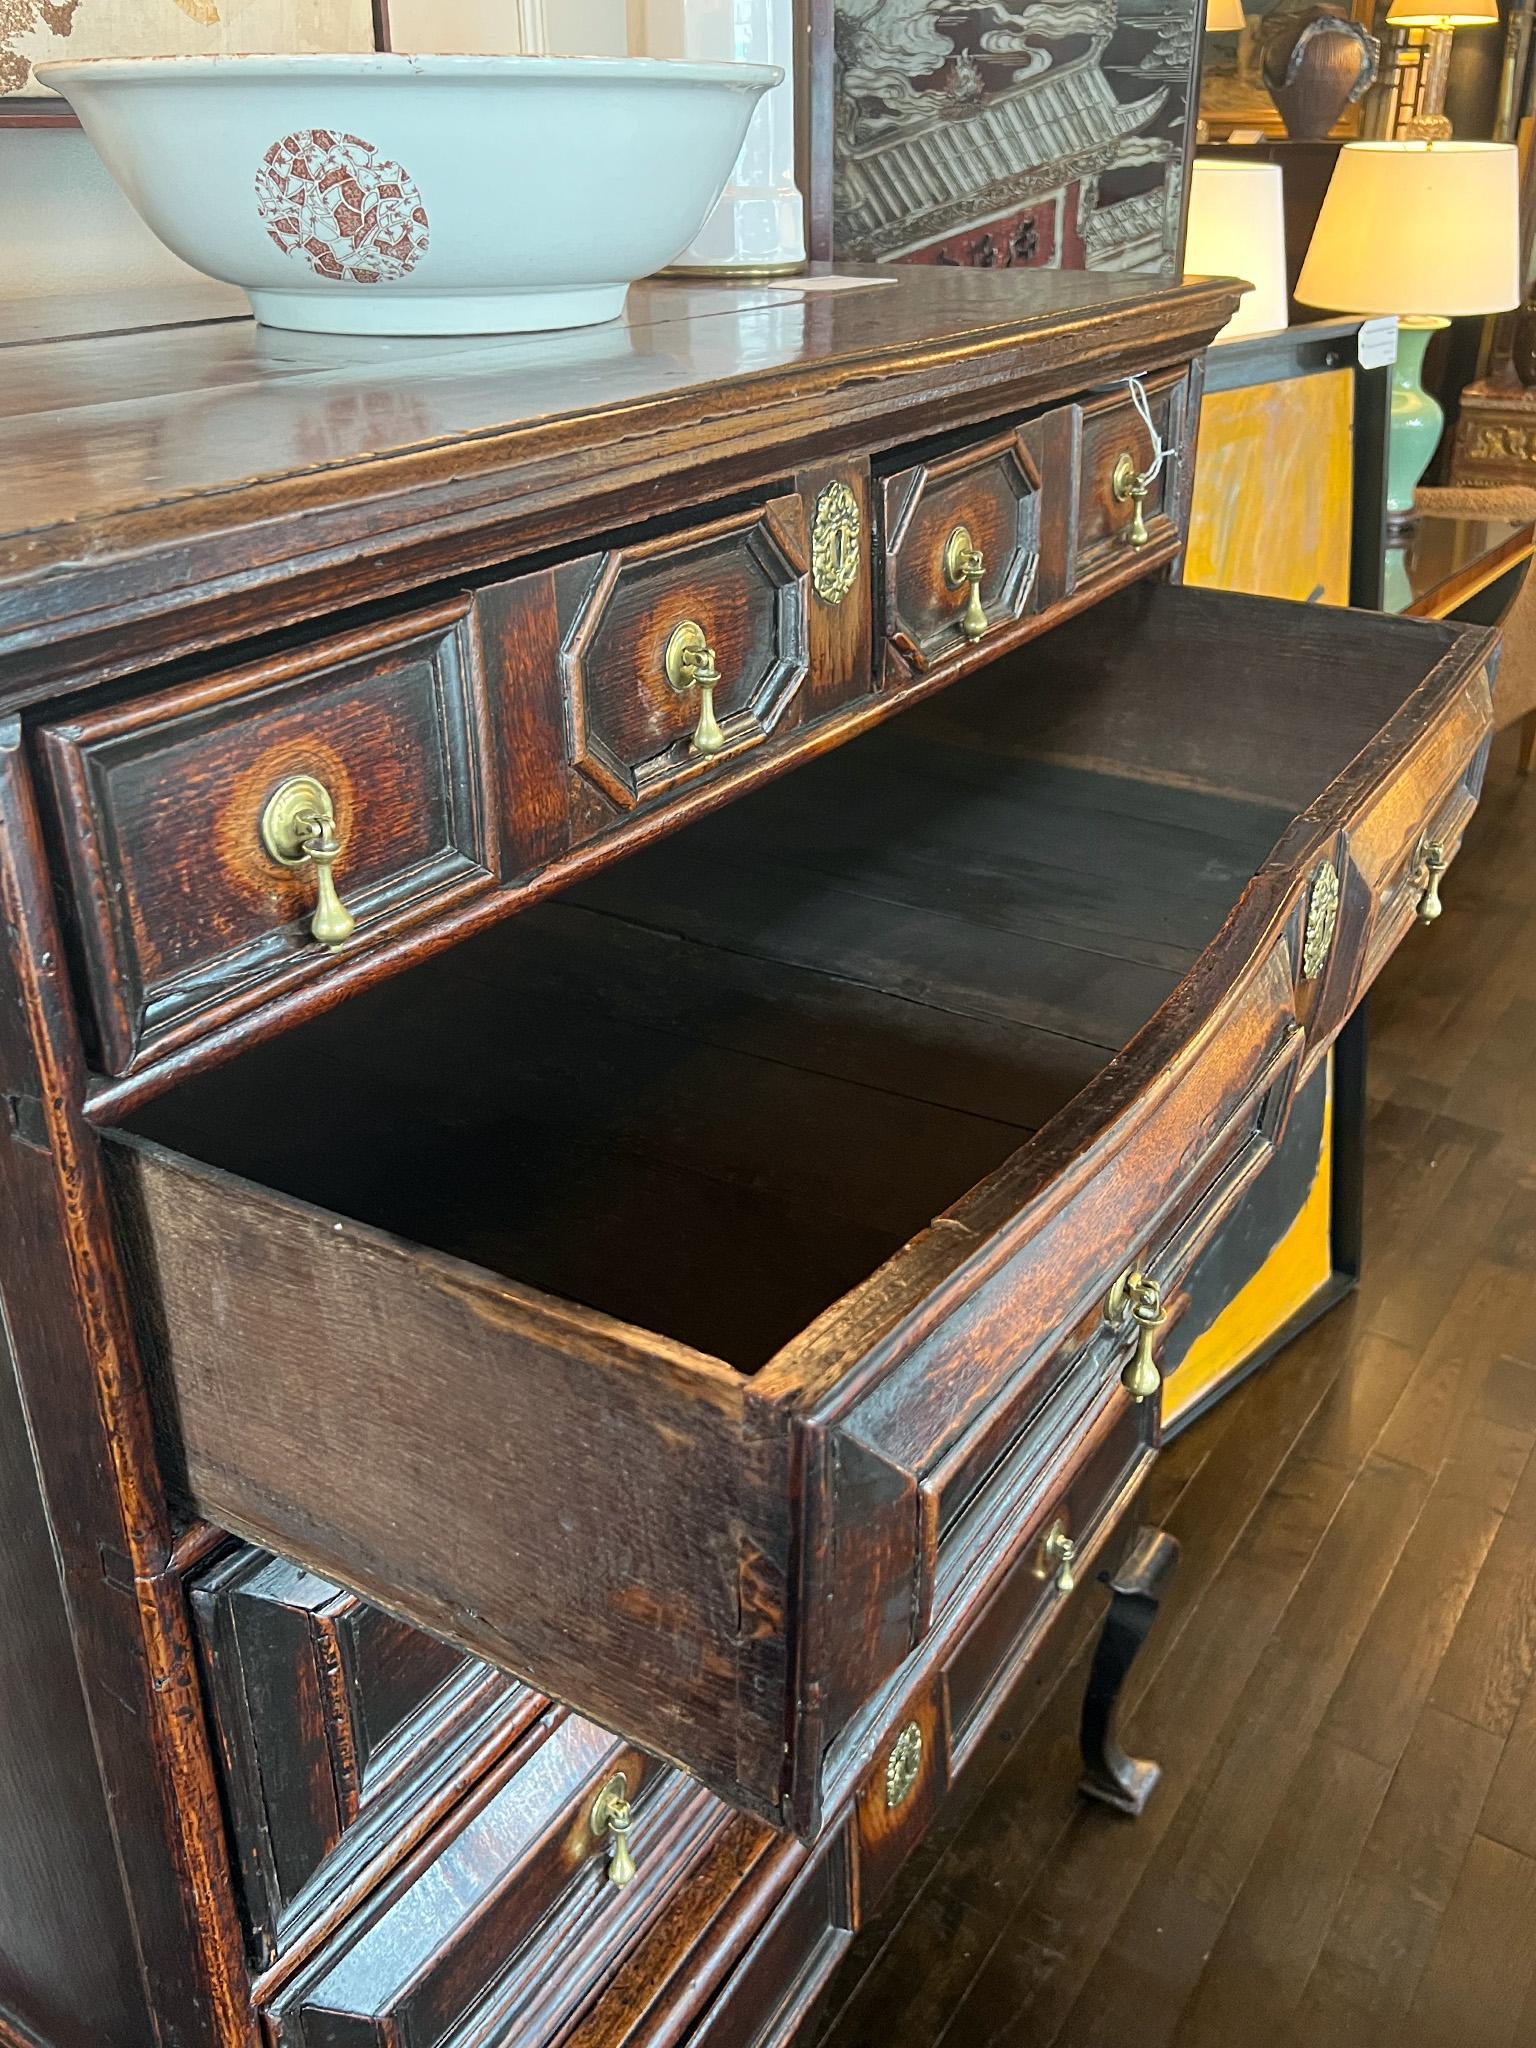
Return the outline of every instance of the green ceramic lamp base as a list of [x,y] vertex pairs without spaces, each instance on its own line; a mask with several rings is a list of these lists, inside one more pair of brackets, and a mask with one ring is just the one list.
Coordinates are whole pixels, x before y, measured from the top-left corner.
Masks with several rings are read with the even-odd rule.
[[1388,461],[1387,513],[1392,524],[1403,524],[1413,516],[1415,489],[1424,474],[1440,440],[1444,422],[1442,407],[1422,387],[1424,353],[1432,334],[1450,323],[1441,317],[1403,319],[1399,325],[1398,354],[1393,376]]

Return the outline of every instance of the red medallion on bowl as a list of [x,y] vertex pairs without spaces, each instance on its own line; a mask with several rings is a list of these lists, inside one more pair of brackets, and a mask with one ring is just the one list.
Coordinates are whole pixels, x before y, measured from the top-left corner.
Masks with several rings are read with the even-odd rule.
[[287,135],[269,149],[257,173],[255,187],[259,215],[273,241],[286,253],[300,255],[317,275],[329,281],[372,284],[397,280],[411,271],[429,246],[429,218],[417,185],[399,164],[380,156],[374,144],[353,135],[316,128]]

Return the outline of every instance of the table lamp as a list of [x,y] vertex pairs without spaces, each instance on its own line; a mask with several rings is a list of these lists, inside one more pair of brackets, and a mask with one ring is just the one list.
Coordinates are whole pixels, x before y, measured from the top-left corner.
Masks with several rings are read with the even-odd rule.
[[1282,174],[1280,165],[1214,157],[1198,157],[1193,161],[1184,260],[1185,274],[1246,277],[1251,284],[1236,313],[1216,337],[1218,343],[1288,326]]
[[1207,33],[1222,33],[1241,32],[1246,25],[1247,16],[1242,0],[1207,0],[1204,25]]
[[1344,313],[1399,316],[1400,330],[1392,393],[1388,465],[1388,517],[1395,524],[1412,517],[1414,488],[1426,469],[1443,429],[1443,411],[1422,386],[1423,358],[1430,334],[1456,316],[1506,311],[1520,303],[1517,152],[1512,145],[1446,141],[1352,142],[1341,147],[1294,295],[1308,305]]
[[1409,131],[1422,136],[1449,137],[1452,127],[1443,112],[1448,75],[1453,30],[1459,27],[1498,26],[1499,20],[1497,0],[1393,0],[1385,19],[1388,27],[1427,30],[1418,107]]

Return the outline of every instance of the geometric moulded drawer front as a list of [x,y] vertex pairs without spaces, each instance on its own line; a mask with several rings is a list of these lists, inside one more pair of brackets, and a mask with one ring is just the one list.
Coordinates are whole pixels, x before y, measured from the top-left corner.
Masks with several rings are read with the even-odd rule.
[[107,1070],[116,1073],[327,970],[336,955],[316,934],[317,873],[311,860],[281,861],[263,837],[269,808],[279,793],[300,783],[330,805],[335,853],[330,876],[353,926],[341,948],[348,953],[490,887],[493,837],[486,814],[484,712],[476,652],[461,600],[104,710],[90,710],[41,732],[75,898],[73,919]]
[[[407,1864],[365,1898],[263,2002],[272,2039],[289,2048],[422,2048],[554,2040],[656,1912],[658,1901],[667,1903],[721,1818],[717,1802],[589,1724],[555,1709],[526,1731],[513,1751],[475,1784]],[[607,1841],[589,1819],[605,1784],[622,1774],[632,1810],[640,1878],[618,1889],[608,1878]]]
[[562,652],[573,766],[621,812],[688,783],[762,741],[784,722],[805,680],[807,555],[802,501],[786,497],[699,529],[568,563],[556,575],[563,606],[574,609]]
[[200,1572],[192,1594],[254,1956],[266,1964],[365,1879],[378,1859],[398,1854],[400,1841],[439,1819],[462,1787],[528,1723],[543,1703],[499,1673],[285,1560],[245,1547]]
[[[1153,427],[1166,453],[1158,466],[1153,442],[1132,398],[1124,390],[1092,400],[1082,406],[1078,487],[1076,583],[1107,573],[1143,550],[1168,549],[1180,536],[1187,383],[1183,376],[1149,379],[1144,387]],[[1137,491],[1142,477],[1151,477],[1138,503]]]
[[[1159,1315],[1177,1316],[1182,1276],[1275,1150],[1298,1076],[1343,1021],[1314,992],[1353,985],[1368,934],[1348,881],[1322,982],[1303,970],[1313,880],[1454,706],[1469,761],[1489,721],[1485,635],[1167,586],[1140,586],[849,745],[431,963],[167,1095],[108,1145],[156,1399],[186,1508],[274,1546],[688,1772],[733,1805],[809,1836],[862,1770],[864,1720],[923,1646],[1016,1564],[1020,1503],[1042,1498],[1125,1390],[1154,1398]],[[250,1113],[322,1070],[301,1126]]]
[[955,666],[1007,644],[1011,628],[1038,605],[1036,586],[1042,547],[1041,471],[1029,442],[1034,429],[1026,428],[893,475],[884,481],[884,672],[888,683]]

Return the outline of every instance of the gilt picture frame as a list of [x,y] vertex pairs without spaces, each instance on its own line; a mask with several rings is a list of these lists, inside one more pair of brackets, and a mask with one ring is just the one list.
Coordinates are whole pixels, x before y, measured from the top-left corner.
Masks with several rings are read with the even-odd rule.
[[[1234,133],[1271,138],[1286,136],[1284,121],[1265,87],[1259,67],[1258,33],[1265,16],[1294,0],[1242,0],[1248,24],[1242,32],[1203,34],[1199,116],[1205,134],[1212,140],[1228,140]],[[1354,139],[1362,134],[1362,102],[1348,107],[1330,131],[1330,139]],[[1372,32],[1377,0],[1353,0],[1339,10]]]

